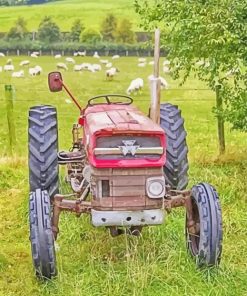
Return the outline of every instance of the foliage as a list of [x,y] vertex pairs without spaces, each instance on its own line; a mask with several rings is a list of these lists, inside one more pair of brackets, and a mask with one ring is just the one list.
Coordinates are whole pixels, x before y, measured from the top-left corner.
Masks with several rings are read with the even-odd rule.
[[23,17],[19,17],[15,23],[15,25],[11,28],[7,34],[7,39],[15,39],[20,40],[24,38],[27,31],[26,26],[27,24],[24,18]]
[[69,37],[70,41],[73,41],[78,42],[80,40],[80,36],[82,32],[85,28],[83,24],[81,23],[80,19],[76,19],[73,24],[71,28],[70,36]]
[[214,91],[219,86],[221,98],[225,101],[225,108],[224,112],[225,118],[233,124],[233,128],[247,130],[246,117],[246,108],[240,108],[247,105],[247,99],[244,90],[247,86],[246,82],[247,44],[247,2],[243,0],[227,0],[187,1],[179,0],[175,1],[171,0],[142,1],[136,0],[135,4],[137,12],[141,15],[143,24],[146,29],[151,29],[160,24],[166,27],[168,33],[163,37],[162,44],[170,46],[169,58],[174,66],[173,77],[183,77],[184,82],[192,71]]
[[112,14],[108,14],[103,21],[101,25],[101,33],[103,37],[103,40],[108,41],[113,41],[115,38],[115,34],[117,27],[117,21],[116,17]]
[[58,26],[52,19],[50,16],[45,16],[41,22],[38,29],[38,39],[42,41],[44,41],[48,43],[50,42],[54,42],[59,41],[60,37],[60,30]]
[[100,41],[102,40],[102,36],[99,31],[93,28],[88,28],[86,29],[82,32],[81,39],[82,42],[86,42],[91,44],[95,44]]
[[127,19],[122,19],[119,24],[116,31],[116,39],[118,42],[127,43],[131,44],[135,42],[135,35],[133,31],[132,30],[132,26],[131,22]]

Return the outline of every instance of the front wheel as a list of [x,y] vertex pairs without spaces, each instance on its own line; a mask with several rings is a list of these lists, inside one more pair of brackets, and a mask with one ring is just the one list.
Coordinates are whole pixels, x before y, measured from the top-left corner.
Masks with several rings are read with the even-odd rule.
[[187,247],[189,252],[196,260],[198,267],[219,265],[221,257],[222,247],[222,216],[221,209],[217,192],[210,184],[204,183],[200,183],[197,185],[193,186],[191,196],[191,205],[193,224],[193,228],[191,229],[188,224],[188,214],[186,217],[186,233]]
[[54,242],[54,237],[52,231],[51,225],[50,208],[50,198],[47,191],[43,191],[38,189],[30,193],[29,208],[30,233],[31,249],[32,253],[33,263],[37,276],[44,279],[50,279],[57,274],[56,267],[56,262]]

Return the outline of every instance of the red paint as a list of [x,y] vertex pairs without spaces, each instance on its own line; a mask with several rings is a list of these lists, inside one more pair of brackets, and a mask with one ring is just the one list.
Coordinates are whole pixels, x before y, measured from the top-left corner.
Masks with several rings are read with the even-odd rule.
[[159,137],[162,145],[164,148],[164,152],[166,147],[164,130],[136,108],[128,105],[111,105],[103,104],[90,107],[87,107],[83,113],[84,117],[84,136],[83,140],[87,153],[89,162],[95,167],[102,168],[110,168],[116,167],[120,168],[157,167],[163,166],[166,160],[165,153],[157,160],[144,158],[142,159],[114,160],[108,160],[96,159],[93,153],[93,150],[96,146],[96,138],[98,137],[116,135],[129,135],[138,136],[142,135]]

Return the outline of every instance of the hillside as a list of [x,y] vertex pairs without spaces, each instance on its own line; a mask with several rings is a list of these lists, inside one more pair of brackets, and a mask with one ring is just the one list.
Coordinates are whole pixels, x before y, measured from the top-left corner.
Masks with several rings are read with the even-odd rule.
[[120,0],[116,1],[112,0],[63,0],[55,2],[41,5],[37,5],[12,7],[0,7],[0,31],[3,32],[8,31],[18,17],[21,16],[27,20],[27,26],[29,31],[36,31],[42,17],[50,14],[59,25],[62,31],[69,31],[74,20],[80,18],[86,27],[99,27],[105,15],[111,12],[118,18],[127,18],[131,20],[134,26],[134,29],[137,29],[138,22],[138,18],[134,11],[133,0]]

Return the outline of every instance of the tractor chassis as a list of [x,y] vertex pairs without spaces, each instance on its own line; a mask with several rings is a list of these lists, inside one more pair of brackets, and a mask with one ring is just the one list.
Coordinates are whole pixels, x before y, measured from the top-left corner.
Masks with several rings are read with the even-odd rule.
[[[84,213],[90,213],[92,209],[92,202],[83,200],[83,199],[79,193],[65,195],[57,194],[55,195],[53,201],[52,229],[55,240],[59,232],[59,226],[58,228],[60,213],[63,211],[69,211],[75,213],[77,217]],[[163,208],[167,213],[171,212],[172,208],[180,207],[182,206],[186,208],[186,218],[187,227],[190,233],[194,234],[198,233],[198,229],[199,225],[193,220],[193,214],[191,198],[191,190],[185,190],[181,191],[177,190],[172,190],[167,185],[167,193],[163,199]],[[113,226],[110,227],[110,232],[112,236],[116,236],[123,233]],[[65,199],[70,197],[77,197],[77,199]]]

